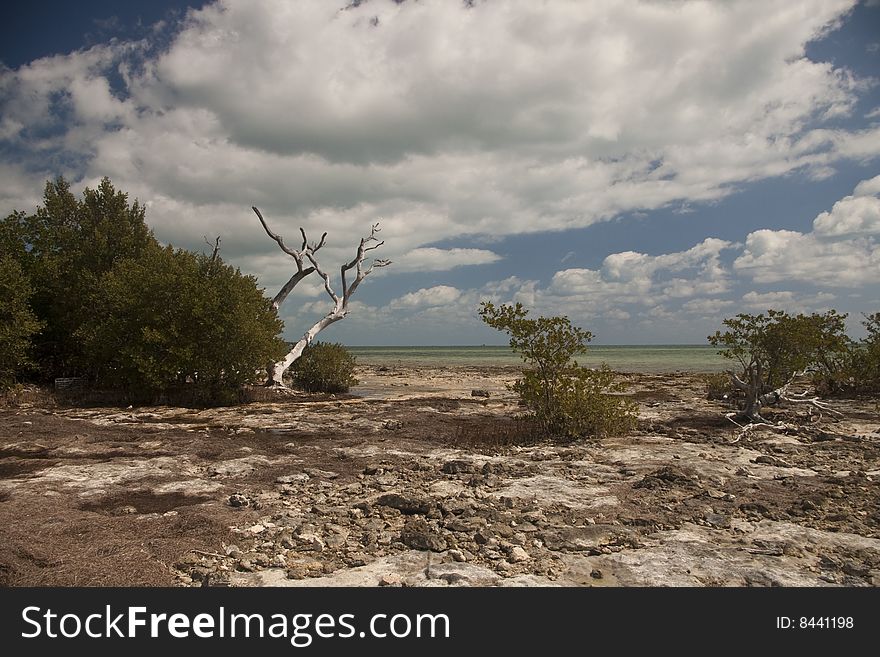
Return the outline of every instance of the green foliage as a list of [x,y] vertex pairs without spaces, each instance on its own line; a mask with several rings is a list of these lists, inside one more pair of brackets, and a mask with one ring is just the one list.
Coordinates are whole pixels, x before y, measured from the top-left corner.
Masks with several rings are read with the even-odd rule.
[[723,334],[720,330],[708,337],[709,343],[720,348],[722,355],[739,363],[744,380],[751,380],[755,375],[759,378],[765,390],[771,390],[787,383],[796,372],[805,370],[811,366],[820,366],[830,371],[837,367],[839,358],[845,350],[847,341],[844,321],[846,317],[832,310],[824,314],[790,315],[784,311],[768,310],[767,314],[739,314],[722,322],[728,329]]
[[532,414],[543,434],[570,437],[579,437],[587,435],[611,435],[621,433],[634,426],[636,417],[634,403],[616,394],[623,390],[622,384],[615,382],[614,374],[605,365],[599,371],[580,366],[572,358],[586,352],[587,344],[592,338],[591,333],[573,325],[567,317],[542,317],[528,319],[528,312],[521,304],[496,306],[490,302],[483,302],[479,312],[482,320],[491,327],[506,332],[510,337],[510,347],[521,356],[528,366],[513,387]]
[[[258,378],[258,370],[283,355],[287,348],[278,336],[282,325],[269,301],[264,298],[255,280],[224,264],[217,254],[206,256],[159,246],[145,222],[144,207],[114,187],[106,178],[76,199],[63,177],[46,184],[42,205],[31,215],[16,211],[0,221],[0,248],[29,286],[19,282],[9,283],[18,293],[8,310],[20,330],[2,367],[22,372],[22,335],[32,335],[36,377],[45,381],[61,376],[84,376],[102,388],[114,387],[143,402],[186,389],[186,393],[174,397],[205,404],[232,400],[241,384]],[[31,315],[29,320],[20,308],[30,294]],[[4,285],[12,270],[4,258]]]
[[138,257],[119,260],[101,280],[93,296],[91,314],[76,333],[87,356],[88,369],[98,385],[126,389],[132,396],[150,398],[186,385],[197,392],[197,401],[212,403],[231,401],[238,386],[255,380],[267,362],[280,358],[286,351],[286,344],[278,337],[282,324],[268,299],[263,296],[254,279],[223,263],[219,258],[166,247],[151,246]]
[[859,342],[851,341],[843,357],[839,359],[838,366],[834,372],[816,378],[817,388],[820,392],[827,394],[852,392],[873,394],[880,392],[880,312],[864,316],[862,323],[868,334]]
[[348,392],[351,386],[357,385],[358,381],[354,376],[356,359],[342,344],[316,342],[306,347],[302,354],[293,364],[291,372],[295,385],[308,392],[320,392],[333,393]]
[[833,310],[821,313],[791,315],[783,311],[768,310],[766,314],[740,314],[722,321],[727,328],[725,332],[718,331],[708,337],[709,344],[722,348],[719,353],[740,365],[739,377],[747,386],[744,411],[748,417],[756,416],[760,397],[788,383],[796,373],[811,370],[815,381],[837,381],[847,366],[851,341],[845,334],[845,315]]
[[32,336],[42,327],[42,323],[38,320],[31,310],[28,302],[32,294],[32,288],[19,263],[10,255],[0,255],[0,327],[0,391],[7,389],[15,382],[18,373],[32,364],[29,356]]
[[17,260],[30,281],[34,291],[31,301],[33,312],[46,326],[34,340],[35,359],[39,362],[41,377],[46,381],[58,376],[81,375],[84,371],[83,355],[74,334],[92,313],[89,301],[94,294],[102,276],[119,260],[136,257],[156,242],[144,221],[144,208],[136,201],[129,205],[127,194],[117,191],[108,179],[103,179],[95,190],[86,189],[79,200],[71,193],[69,184],[62,177],[46,184],[42,206],[32,215],[15,212],[0,221],[0,247]]

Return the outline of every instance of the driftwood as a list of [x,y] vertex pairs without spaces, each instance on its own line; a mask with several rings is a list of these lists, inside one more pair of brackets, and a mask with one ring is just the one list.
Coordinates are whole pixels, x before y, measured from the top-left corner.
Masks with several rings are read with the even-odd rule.
[[[771,391],[764,393],[760,393],[760,368],[757,371],[753,370],[748,383],[731,371],[727,371],[732,383],[736,388],[745,392],[746,396],[745,407],[740,411],[726,414],[725,417],[741,429],[739,436],[732,442],[737,442],[752,431],[759,428],[766,428],[777,431],[797,432],[799,428],[795,425],[783,422],[773,423],[769,422],[761,416],[760,409],[769,406],[773,406],[782,401],[797,404],[807,404],[819,411],[821,418],[821,413],[825,412],[838,417],[844,417],[841,413],[815,397],[807,398],[808,392],[794,393],[789,393],[789,389],[796,378],[806,372],[795,372],[785,384]],[[735,420],[742,419],[747,421],[744,425]]]

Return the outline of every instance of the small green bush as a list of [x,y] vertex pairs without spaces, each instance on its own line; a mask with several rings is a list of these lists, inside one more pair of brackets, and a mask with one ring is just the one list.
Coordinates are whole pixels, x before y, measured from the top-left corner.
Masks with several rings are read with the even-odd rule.
[[299,388],[308,392],[318,392],[333,393],[348,392],[351,386],[357,385],[358,381],[354,376],[354,370],[356,366],[356,359],[342,344],[316,342],[306,348],[300,358],[296,360],[290,370],[293,378],[294,385]]
[[615,380],[615,375],[607,366],[594,370],[578,365],[572,358],[585,352],[593,334],[573,325],[567,317],[556,316],[528,319],[528,311],[521,304],[496,306],[490,302],[483,302],[480,308],[480,316],[486,324],[509,335],[511,348],[520,355],[528,366],[512,387],[528,410],[543,436],[570,438],[619,435],[634,427],[637,419],[636,404],[618,394],[624,390],[624,384]]
[[[616,374],[604,363],[600,369],[592,369],[574,364],[562,372],[553,396],[555,403],[551,408],[547,423],[551,433],[571,437],[593,436],[600,437],[620,435],[635,428],[637,421],[637,406],[633,401],[620,395],[626,388],[624,383],[616,380]],[[543,394],[533,371],[524,371],[524,377],[514,386],[529,407],[540,408],[532,400],[536,401],[536,397]]]

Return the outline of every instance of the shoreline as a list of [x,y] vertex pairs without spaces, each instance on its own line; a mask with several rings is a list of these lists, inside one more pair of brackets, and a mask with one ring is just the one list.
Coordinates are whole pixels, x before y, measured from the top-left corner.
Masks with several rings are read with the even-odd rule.
[[[639,405],[639,427],[622,436],[571,441],[519,440],[514,417],[523,410],[504,383],[516,377],[516,367],[359,368],[374,397],[290,394],[238,406],[201,409],[178,407],[63,407],[28,403],[0,409],[0,585],[198,586],[203,585],[266,586],[880,586],[880,415],[873,400],[836,399],[844,419],[808,416],[805,408],[773,408],[770,418],[803,426],[796,434],[758,428],[745,437],[724,417],[725,405],[707,400],[701,374],[629,374],[627,394]],[[470,395],[477,384],[491,393],[487,399]],[[430,577],[424,566],[427,553],[433,555]]]

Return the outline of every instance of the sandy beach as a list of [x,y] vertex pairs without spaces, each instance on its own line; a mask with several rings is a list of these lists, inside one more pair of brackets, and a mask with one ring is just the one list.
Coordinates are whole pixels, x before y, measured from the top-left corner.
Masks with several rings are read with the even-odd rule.
[[6,585],[461,586],[721,586],[877,586],[880,581],[880,420],[876,399],[836,399],[829,402],[843,417],[821,416],[804,406],[771,409],[769,420],[797,421],[800,431],[755,430],[740,439],[740,430],[723,416],[730,409],[706,398],[703,374],[627,374],[629,393],[639,406],[639,427],[627,436],[562,443],[528,441],[513,416],[522,411],[506,385],[516,377],[516,369],[501,367],[360,366],[360,384],[348,396],[282,395],[240,406],[213,409],[73,407],[34,398],[0,410],[0,582]]

